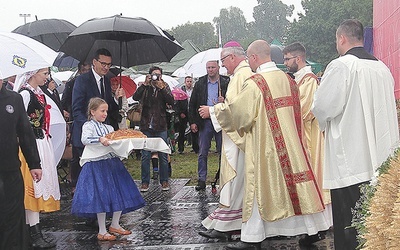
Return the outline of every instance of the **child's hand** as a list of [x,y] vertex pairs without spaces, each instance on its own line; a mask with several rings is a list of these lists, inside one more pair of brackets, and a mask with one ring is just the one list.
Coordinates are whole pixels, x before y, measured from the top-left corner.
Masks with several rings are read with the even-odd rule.
[[100,137],[99,140],[102,144],[102,145],[107,146],[111,145],[110,144],[108,139],[104,137]]

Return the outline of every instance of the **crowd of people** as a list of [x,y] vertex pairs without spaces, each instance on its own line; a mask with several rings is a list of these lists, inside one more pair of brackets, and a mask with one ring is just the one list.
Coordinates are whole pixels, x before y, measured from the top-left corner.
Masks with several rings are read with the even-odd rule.
[[[162,68],[155,66],[151,67],[144,83],[138,87],[132,98],[141,104],[140,130],[148,137],[157,137],[168,143],[169,120],[167,110],[175,110],[175,129],[178,133],[178,154],[184,154],[186,139],[198,157],[198,177],[195,189],[199,192],[206,190],[208,170],[207,163],[211,142],[214,138],[219,159],[219,206],[200,223],[208,230],[198,233],[206,238],[227,240],[234,234],[240,234],[240,241],[226,245],[226,249],[261,249],[261,242],[270,237],[304,235],[299,241],[299,245],[310,245],[324,238],[327,230],[333,228],[335,249],[354,249],[358,246],[357,233],[351,225],[352,211],[360,195],[360,185],[371,180],[375,171],[398,146],[399,135],[394,93],[394,80],[387,66],[363,49],[363,26],[358,20],[350,19],[341,23],[336,32],[336,44],[339,57],[328,64],[321,81],[306,63],[306,49],[299,41],[283,48],[284,63],[289,73],[281,71],[272,60],[270,44],[263,40],[255,40],[245,50],[238,42],[230,41],[223,46],[219,59],[206,62],[207,74],[196,81],[190,76],[185,77],[182,90],[188,96],[182,100],[175,100],[171,89],[162,79]],[[57,174],[58,150],[52,139],[54,123],[61,118],[72,122],[63,126],[70,126],[72,142],[71,181],[74,193],[71,213],[84,218],[97,219],[98,229],[97,239],[101,241],[117,240],[115,235],[129,235],[131,231],[122,227],[119,222],[121,215],[146,206],[141,193],[149,191],[151,163],[156,159],[161,191],[170,190],[170,175],[169,154],[141,150],[141,185],[139,190],[118,156],[111,153],[81,164],[80,160],[85,148],[95,144],[107,147],[110,143],[105,135],[126,126],[124,114],[128,108],[124,89],[117,83],[111,83],[107,76],[112,63],[112,55],[107,49],[98,49],[91,63],[80,63],[78,76],[68,83],[60,101],[48,68],[27,72],[7,82],[0,81],[0,124],[1,138],[10,143],[0,146],[0,211],[1,216],[0,249],[27,249],[29,242],[35,250],[55,247],[56,243],[43,238],[40,225],[40,213],[60,210],[60,191]],[[219,61],[227,70],[228,76],[219,75]],[[106,216],[112,216],[111,225],[106,229]]]

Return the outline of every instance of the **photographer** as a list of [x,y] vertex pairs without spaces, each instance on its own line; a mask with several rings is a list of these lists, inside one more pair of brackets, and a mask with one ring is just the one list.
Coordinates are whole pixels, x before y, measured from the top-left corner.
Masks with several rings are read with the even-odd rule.
[[[173,106],[174,102],[174,98],[168,85],[162,79],[162,69],[158,67],[151,67],[145,81],[136,91],[133,96],[133,99],[142,103],[142,110],[140,124],[140,130],[148,137],[161,137],[167,144],[167,124],[166,113],[167,105]],[[140,191],[144,192],[148,191],[150,180],[150,167],[151,153],[150,151],[142,150],[141,177],[142,183]],[[159,164],[159,169],[160,181],[163,191],[169,191],[168,174],[168,165],[167,154],[158,152]]]

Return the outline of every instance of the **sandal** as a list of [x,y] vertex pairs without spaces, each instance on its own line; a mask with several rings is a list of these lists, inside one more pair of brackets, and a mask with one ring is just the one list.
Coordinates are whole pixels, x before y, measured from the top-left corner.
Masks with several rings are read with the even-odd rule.
[[112,235],[108,233],[104,234],[99,234],[97,235],[97,239],[100,241],[112,241],[116,240],[116,236],[114,235]]
[[109,232],[111,233],[115,233],[121,235],[128,235],[132,233],[132,232],[121,227],[118,229],[110,226],[109,228]]

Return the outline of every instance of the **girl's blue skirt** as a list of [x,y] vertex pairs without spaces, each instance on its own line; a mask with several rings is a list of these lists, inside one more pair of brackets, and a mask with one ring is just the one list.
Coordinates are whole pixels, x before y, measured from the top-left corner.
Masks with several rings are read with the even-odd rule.
[[111,216],[113,212],[122,211],[122,214],[139,209],[145,205],[145,202],[132,178],[119,158],[116,157],[108,159],[84,163],[76,186],[76,190],[73,199],[71,213],[80,217],[95,218],[97,213],[107,213],[107,216]]

